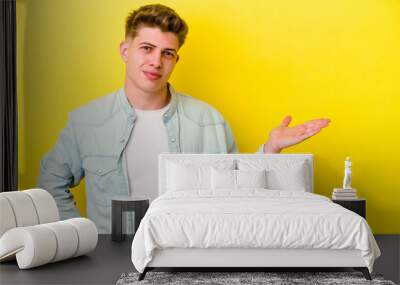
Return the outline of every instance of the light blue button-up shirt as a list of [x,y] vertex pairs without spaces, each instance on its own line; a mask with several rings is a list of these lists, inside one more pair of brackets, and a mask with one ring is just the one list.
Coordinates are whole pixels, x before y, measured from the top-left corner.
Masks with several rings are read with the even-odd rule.
[[[41,160],[39,187],[48,190],[55,199],[62,219],[80,216],[69,189],[79,184],[81,180],[85,177],[87,209],[88,217],[94,221],[100,233],[111,233],[111,201],[114,196],[130,195],[125,160],[125,147],[134,128],[136,117],[134,109],[129,103],[123,89],[87,104],[70,113],[67,126],[62,132],[54,148]],[[178,93],[169,84],[169,89],[171,96],[171,103],[163,118],[167,133],[170,153],[233,153],[238,151],[230,128],[219,112],[211,106],[194,98]]]

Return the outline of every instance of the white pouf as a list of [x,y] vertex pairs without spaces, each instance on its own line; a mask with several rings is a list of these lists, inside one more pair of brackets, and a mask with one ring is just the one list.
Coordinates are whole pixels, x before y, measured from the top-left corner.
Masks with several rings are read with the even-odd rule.
[[26,269],[83,255],[95,249],[98,239],[98,232],[96,226],[91,220],[84,218],[77,218],[61,221],[59,221],[59,214],[57,206],[53,198],[50,193],[42,189],[29,189],[31,190],[7,192],[0,193],[0,262],[16,259],[20,269]]

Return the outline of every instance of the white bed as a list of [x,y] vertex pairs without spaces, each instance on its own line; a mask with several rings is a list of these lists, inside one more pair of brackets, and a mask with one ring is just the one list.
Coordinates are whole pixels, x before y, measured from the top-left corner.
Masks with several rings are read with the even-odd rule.
[[374,260],[379,256],[380,252],[367,223],[362,217],[333,203],[327,198],[313,193],[313,160],[310,154],[261,155],[255,154],[161,154],[159,158],[159,186],[160,196],[151,205],[137,231],[132,244],[132,262],[143,278],[147,270],[157,267],[309,267],[354,267],[362,270],[366,278],[370,278]]

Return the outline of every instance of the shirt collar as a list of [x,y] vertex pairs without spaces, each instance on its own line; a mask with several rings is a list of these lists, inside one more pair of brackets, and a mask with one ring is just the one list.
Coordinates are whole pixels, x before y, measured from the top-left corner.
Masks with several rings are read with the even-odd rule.
[[128,117],[136,117],[136,115],[134,109],[135,108],[132,108],[125,94],[124,88],[122,87],[117,91],[117,95],[120,107],[121,107]]
[[[130,104],[124,90],[124,88],[120,88],[117,92],[117,96],[121,107],[128,117],[132,117],[136,118],[137,116],[135,111]],[[172,86],[172,85],[168,83],[168,89],[171,96],[170,101],[170,105],[169,107],[163,115],[165,119],[163,120],[168,120],[173,116],[176,111],[177,107],[177,95],[175,90]]]
[[167,110],[163,115],[165,119],[163,120],[168,120],[173,116],[176,111],[177,107],[177,100],[178,100],[176,92],[172,85],[168,83],[168,86],[171,97],[170,100],[170,106]]

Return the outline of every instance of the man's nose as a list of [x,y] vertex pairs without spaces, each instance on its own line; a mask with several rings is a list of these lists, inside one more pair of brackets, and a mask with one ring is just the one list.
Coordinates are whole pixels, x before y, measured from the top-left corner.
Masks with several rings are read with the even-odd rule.
[[162,65],[162,54],[157,52],[156,52],[152,54],[151,61],[151,65],[155,67],[156,68],[160,68]]

